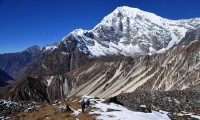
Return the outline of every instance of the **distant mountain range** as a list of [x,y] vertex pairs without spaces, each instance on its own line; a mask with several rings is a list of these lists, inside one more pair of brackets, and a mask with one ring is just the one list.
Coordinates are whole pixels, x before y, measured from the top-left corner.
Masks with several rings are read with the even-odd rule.
[[54,50],[57,44],[52,44],[54,45],[48,45],[42,48],[41,49],[38,45],[32,46],[21,52],[13,53],[0,54],[0,68],[10,74],[13,78],[17,78],[23,75],[27,68],[28,68],[35,63],[45,55]]
[[199,85],[199,54],[200,26],[200,18],[187,19],[181,20],[169,20],[156,15],[152,13],[146,12],[136,8],[125,7],[119,7],[107,16],[97,25],[91,30],[87,30],[77,29],[67,35],[57,44],[45,46],[43,49],[36,46],[31,47],[24,51],[19,53],[1,54],[0,57],[0,68],[8,73],[14,78],[18,78],[17,82],[12,85],[12,87],[5,90],[10,94],[2,96],[6,98],[10,97],[14,100],[36,100],[40,101],[44,100],[49,101],[60,99],[68,95],[89,95],[101,97],[108,97],[126,92],[132,92],[136,90],[177,90],[192,89],[197,90]]

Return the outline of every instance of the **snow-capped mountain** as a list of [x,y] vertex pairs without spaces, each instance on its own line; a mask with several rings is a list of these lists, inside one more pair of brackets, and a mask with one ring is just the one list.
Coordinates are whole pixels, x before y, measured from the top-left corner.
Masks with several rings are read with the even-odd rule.
[[[23,69],[22,73],[26,77],[18,80],[23,82],[17,85],[16,91],[30,94],[22,90],[32,88],[32,79],[42,86],[46,86],[46,81],[48,86],[49,91],[46,92],[46,88],[42,87],[34,86],[34,89],[40,89],[41,91],[45,91],[44,96],[48,96],[50,100],[61,99],[71,91],[71,95],[81,95],[88,94],[100,97],[108,97],[119,94],[122,92],[132,92],[137,89],[144,90],[180,90],[193,87],[199,84],[199,82],[195,83],[188,82],[191,78],[185,74],[191,65],[195,68],[191,73],[197,80],[199,77],[195,70],[199,65],[198,61],[193,65],[193,60],[198,60],[198,59],[199,53],[193,52],[188,53],[188,50],[198,50],[199,43],[191,44],[190,46],[191,41],[200,40],[199,27],[200,29],[200,18],[197,18],[185,20],[169,20],[158,16],[152,13],[146,12],[135,8],[125,7],[119,7],[106,17],[97,25],[91,30],[87,30],[77,29],[70,33],[57,45],[49,45],[42,48],[43,52],[40,54],[29,57],[27,55],[25,62],[22,66],[17,64],[12,65],[13,67],[9,66],[13,58],[12,56],[7,60],[0,57],[0,69],[1,66],[10,71],[15,71],[14,75],[18,75],[19,71]],[[19,96],[14,92],[16,99],[26,99],[26,96]],[[146,55],[165,51],[171,49],[163,54]],[[18,54],[16,63],[20,63],[24,60],[24,56],[23,59],[18,59]],[[129,56],[143,55],[145,56],[134,57],[129,60]],[[182,84],[176,84],[177,79],[182,80]],[[54,77],[50,80],[45,81],[49,76]],[[127,56],[125,62],[120,58]],[[51,51],[46,54],[42,54],[49,49]],[[171,48],[176,45],[174,53]],[[185,47],[179,45],[188,43]],[[33,94],[37,96],[38,94],[33,90]],[[193,58],[190,64],[190,57]],[[1,64],[3,60],[5,64]],[[163,77],[159,75],[164,74]],[[185,78],[181,78],[183,75]],[[140,86],[145,86],[144,88]]]
[[[0,99],[10,99],[16,101],[22,101],[26,100],[33,101],[46,101],[52,103],[55,101],[63,99],[68,96],[77,96],[88,95],[103,98],[107,98],[124,94],[130,93],[124,102],[130,99],[131,108],[137,108],[136,104],[141,105],[148,103],[152,100],[152,104],[155,109],[160,108],[157,100],[162,103],[161,107],[174,113],[185,111],[188,107],[190,112],[199,112],[199,103],[200,79],[200,18],[177,20],[171,20],[163,18],[154,14],[137,9],[124,6],[116,9],[91,30],[76,29],[63,38],[61,42],[43,47],[33,46],[20,53],[0,54],[0,68],[16,78],[18,77],[17,82],[4,89],[0,90]],[[106,113],[113,118],[111,111],[107,110],[103,111],[102,114]],[[170,91],[170,97],[162,94],[164,91]],[[119,110],[126,113],[130,111],[120,108]],[[153,91],[159,91],[157,99]],[[140,91],[147,91],[147,94],[140,93]],[[179,92],[184,89],[184,94]],[[192,99],[187,99],[187,94]],[[152,98],[146,101],[146,97]],[[98,114],[100,120],[102,115]],[[178,97],[172,100],[173,96]],[[122,95],[123,99],[127,97]],[[186,91],[194,91],[189,93]],[[134,113],[130,112],[131,116]],[[154,53],[161,53],[159,54],[152,54]],[[192,93],[199,93],[195,95]],[[159,95],[161,95],[159,100]]]
[[166,51],[175,45],[178,44],[185,35],[186,32],[195,28],[200,27],[200,18],[189,19],[179,20],[171,20],[163,18],[152,13],[146,12],[136,8],[132,8],[125,6],[119,7],[107,16],[97,25],[91,30],[87,30],[77,29],[72,32],[65,37],[61,40],[67,45],[69,41],[67,38],[72,37],[78,42],[77,46],[79,50],[87,54],[89,54],[95,57],[99,56],[114,55],[118,55],[133,56],[143,54],[149,54]]
[[34,53],[35,52],[49,52],[53,51],[57,48],[58,48],[59,43],[52,43],[54,44],[49,44],[43,47],[42,48],[36,45],[34,45],[26,49],[25,51]]
[[[38,68],[45,71],[49,70],[48,75],[53,70],[49,69],[53,67],[58,72],[55,74],[61,74],[60,69],[63,73],[73,69],[79,67],[88,61],[88,56],[90,58],[104,56],[135,56],[145,54],[151,54],[156,53],[163,52],[169,49],[175,45],[179,43],[185,43],[180,41],[184,38],[186,32],[200,27],[200,18],[189,19],[179,20],[169,20],[156,15],[152,13],[146,12],[136,8],[125,7],[118,7],[111,13],[107,16],[97,25],[91,30],[87,30],[77,29],[73,31],[63,38],[61,42],[45,46],[42,48],[35,46],[31,47],[24,51],[19,53],[5,54],[1,54],[0,57],[1,62],[0,64],[0,68],[9,73],[12,77],[16,78],[20,75],[18,71],[25,71],[27,67],[24,63],[28,63],[28,67],[29,66],[41,59],[43,55],[47,53],[52,55],[49,55],[38,63],[35,71],[39,71]],[[20,62],[20,67],[15,67],[19,65],[19,64],[13,64],[13,59],[17,59]],[[66,69],[60,68],[58,68],[62,62]],[[18,58],[20,56],[26,56],[24,61]],[[68,61],[57,59],[58,58],[64,58]],[[193,39],[189,39],[187,42],[193,41]],[[55,63],[55,58],[58,62]]]

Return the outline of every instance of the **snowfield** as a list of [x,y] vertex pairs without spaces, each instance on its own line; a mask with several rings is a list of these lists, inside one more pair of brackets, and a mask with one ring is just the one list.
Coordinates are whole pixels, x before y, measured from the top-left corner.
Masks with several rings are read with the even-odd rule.
[[136,112],[129,110],[126,108],[120,105],[112,103],[109,104],[101,103],[105,100],[103,99],[90,99],[91,103],[96,103],[91,107],[96,108],[91,112],[88,114],[93,114],[97,115],[97,120],[170,120],[170,118],[165,114],[164,114],[154,111],[152,113],[148,113]]

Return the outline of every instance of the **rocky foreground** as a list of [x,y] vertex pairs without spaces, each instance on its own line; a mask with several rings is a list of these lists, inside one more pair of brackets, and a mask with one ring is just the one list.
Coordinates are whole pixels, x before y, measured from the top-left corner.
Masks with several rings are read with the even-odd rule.
[[[151,92],[147,91],[136,91],[131,93],[127,93],[121,94],[111,99],[112,102],[116,101],[119,102],[128,108],[135,111],[140,111],[141,109],[141,105],[145,106],[147,108],[142,110],[145,112],[148,112],[148,109],[153,110],[159,111],[162,110],[167,111],[168,116],[172,119],[176,120],[179,119],[181,120],[196,119],[191,116],[192,115],[200,115],[200,91],[196,91],[185,90],[181,91],[164,91],[166,92],[154,91]],[[200,120],[200,117],[198,117],[199,118]]]
[[[43,102],[22,102],[18,103],[5,100],[0,100],[0,119],[19,120],[67,120],[97,120],[95,119],[102,120],[131,120],[135,119],[142,120],[171,120],[169,119],[176,120],[196,120],[200,119],[200,91],[169,91],[165,92],[157,91],[152,92],[142,91],[136,91],[132,93],[121,94],[115,97],[107,99],[103,99],[86,96],[81,97],[77,97],[73,96],[60,101],[58,100],[53,101],[51,104],[47,102],[41,103]],[[85,109],[85,113],[82,113],[80,101],[84,98],[85,100],[90,99],[91,103],[89,107]]]
[[[29,103],[20,103],[3,100],[1,100],[0,109],[1,109],[0,116],[0,120],[2,119],[9,120],[45,120],[43,119],[50,120],[75,120],[76,118],[81,120],[87,118],[87,120],[95,120],[95,117],[91,115],[88,114],[88,110],[90,109],[87,109],[86,113],[80,113],[81,111],[81,106],[79,102],[80,98],[81,97],[72,97],[74,98],[69,98],[61,101],[57,100],[55,102],[54,100],[52,104],[46,103],[48,102],[42,103],[31,102]],[[65,109],[63,106],[66,104],[70,105],[70,107],[72,111],[65,111]]]
[[[89,107],[86,107],[86,109],[84,113],[82,113],[81,108],[80,102],[81,98],[79,97],[73,97],[66,99],[62,101],[56,101],[55,100],[53,104],[46,104],[48,103],[41,104],[37,106],[33,105],[28,108],[24,109],[17,110],[19,111],[15,111],[9,110],[13,112],[12,114],[5,115],[1,117],[1,119],[18,120],[70,120],[97,120],[95,119],[102,120],[122,120],[120,119],[127,120],[131,120],[135,119],[142,120],[161,120],[159,119],[166,120],[170,120],[170,118],[165,114],[156,111],[152,111],[151,113],[140,112],[128,110],[127,108],[117,104],[113,103],[104,103],[105,99],[95,98],[90,97],[88,96],[83,97],[86,99],[90,99],[91,103]],[[69,108],[66,107],[66,105],[69,105]]]

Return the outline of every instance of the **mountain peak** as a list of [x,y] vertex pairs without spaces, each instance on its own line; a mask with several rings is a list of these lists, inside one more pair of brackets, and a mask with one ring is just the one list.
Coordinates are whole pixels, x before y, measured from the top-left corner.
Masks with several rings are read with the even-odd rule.
[[25,51],[32,52],[40,51],[41,49],[38,45],[34,45],[30,47],[25,50]]
[[[163,52],[169,49],[175,45],[179,43],[184,36],[187,31],[195,28],[200,27],[200,19],[176,20],[171,20],[163,18],[153,13],[148,12],[141,10],[137,8],[133,8],[126,6],[121,6],[123,7],[118,7],[111,13],[103,18],[103,20],[91,30],[87,31],[88,30],[77,29],[72,32],[65,37],[64,37],[62,41],[72,40],[67,38],[74,36],[74,40],[78,40],[78,49],[85,53],[89,53],[93,56],[119,55],[134,56],[144,54],[150,54]],[[66,43],[68,42],[63,42]]]
[[120,6],[122,7],[118,7],[113,11],[124,12],[124,13],[129,12],[130,13],[131,11],[131,13],[135,12],[136,13],[141,11],[143,11],[138,8],[134,8],[126,6]]
[[152,21],[150,22],[157,24],[162,25],[164,20],[165,19],[153,13],[148,12],[141,10],[137,8],[132,8],[127,6],[123,6],[121,7],[117,7],[113,12],[106,16],[104,18],[101,22],[101,23],[96,26],[95,29],[98,25],[102,24],[100,25],[109,26],[107,27],[113,26],[114,22],[118,20],[116,19],[123,20],[120,22],[126,22],[126,20],[130,20],[133,23],[136,18],[143,19],[147,19]]

